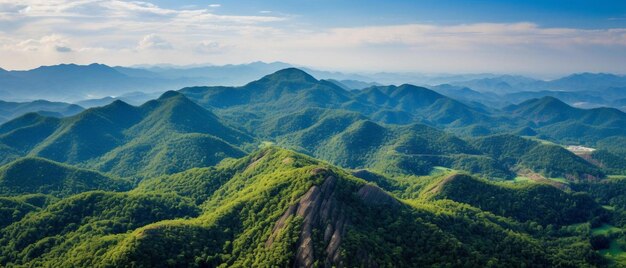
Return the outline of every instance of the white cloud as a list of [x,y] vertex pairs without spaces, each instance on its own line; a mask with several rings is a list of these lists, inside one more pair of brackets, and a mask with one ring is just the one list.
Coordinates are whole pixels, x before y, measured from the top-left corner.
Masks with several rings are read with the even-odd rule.
[[159,36],[155,34],[151,34],[144,36],[142,40],[141,39],[137,47],[137,48],[141,50],[150,49],[171,49],[173,48],[171,44],[164,39]]
[[19,41],[7,39],[4,39],[2,48],[6,50],[17,51],[32,52],[36,52],[40,51],[45,53],[48,52],[59,52],[64,53],[71,52],[72,50],[67,39],[59,35],[52,34],[54,35],[47,35],[40,38],[34,39],[28,39]]

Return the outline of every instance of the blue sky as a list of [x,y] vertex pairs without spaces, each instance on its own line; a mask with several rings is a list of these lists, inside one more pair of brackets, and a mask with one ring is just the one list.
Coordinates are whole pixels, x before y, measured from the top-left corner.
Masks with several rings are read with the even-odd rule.
[[[315,25],[334,26],[360,26],[370,24],[427,23],[450,24],[487,22],[509,22],[530,21],[549,27],[599,28],[624,26],[624,22],[615,19],[624,20],[626,15],[626,1],[613,0],[585,1],[576,0],[566,1],[479,1],[439,0],[417,1],[398,0],[394,1],[366,0],[303,0],[297,1],[273,0],[267,1],[250,0],[246,1],[227,1],[220,6],[223,13],[253,15],[261,10],[272,11],[277,13],[298,15],[302,21]],[[206,5],[208,1],[184,1],[184,3],[176,3],[172,1],[154,1],[161,6],[172,8],[180,8],[191,5],[199,6]]]
[[7,69],[22,69],[65,62],[84,63],[98,62],[115,65],[171,63],[176,64],[221,64],[257,61],[281,61],[329,70],[372,72],[391,71],[435,73],[469,73],[486,72],[546,75],[588,71],[626,73],[626,1],[456,1],[450,0],[428,1],[319,0],[171,1],[71,0],[29,0],[17,1],[0,0],[0,67]]

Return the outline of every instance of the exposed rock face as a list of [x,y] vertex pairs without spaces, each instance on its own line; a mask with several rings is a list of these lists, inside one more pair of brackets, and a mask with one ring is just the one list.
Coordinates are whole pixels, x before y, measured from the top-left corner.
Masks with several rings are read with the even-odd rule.
[[[300,235],[294,260],[294,267],[312,267],[316,260],[324,260],[324,267],[342,267],[342,262],[339,250],[343,238],[350,223],[346,216],[349,207],[339,200],[337,188],[338,180],[333,174],[327,174],[323,184],[319,186],[312,186],[301,198],[299,202],[289,207],[276,223],[270,236],[266,243],[267,247],[271,246],[281,229],[285,227],[286,221],[290,216],[300,216],[303,220]],[[363,185],[355,194],[365,205],[387,205],[397,207],[401,203],[376,186],[370,185]],[[315,256],[316,251],[319,255],[320,249],[315,247],[324,246],[323,254],[326,256]],[[319,174],[326,172],[326,170],[315,170],[311,173]],[[315,241],[320,239],[324,241]]]
[[[337,182],[337,178],[329,174],[321,186],[312,186],[301,198],[299,202],[289,207],[274,226],[272,234],[265,245],[270,247],[281,229],[285,227],[286,220],[291,216],[298,216],[303,218],[302,227],[294,261],[294,267],[312,267],[316,259],[322,259],[324,256],[315,256],[314,237],[314,229],[323,230],[323,244],[325,245],[325,266],[340,265],[340,255],[338,249],[347,226],[346,218],[343,212],[345,208],[339,203],[336,197],[335,189]],[[315,171],[316,174],[321,171]]]
[[380,188],[373,185],[367,184],[360,188],[360,189],[357,193],[358,195],[365,204],[372,205],[382,205],[399,206],[400,204],[396,199],[386,193]]

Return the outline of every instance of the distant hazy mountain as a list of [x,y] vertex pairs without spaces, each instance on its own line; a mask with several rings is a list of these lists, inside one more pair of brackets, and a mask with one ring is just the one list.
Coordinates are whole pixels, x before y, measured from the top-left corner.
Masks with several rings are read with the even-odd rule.
[[525,90],[529,90],[529,88],[535,88],[537,83],[541,83],[541,81],[526,77],[522,76],[502,75],[500,76],[470,80],[460,81],[456,81],[450,82],[450,84],[458,86],[468,87],[481,92],[494,92],[499,94],[503,94],[508,93]]
[[[150,75],[157,75],[157,77],[168,79],[190,79],[198,82],[194,84],[189,84],[186,86],[197,85],[242,85],[266,74],[275,72],[292,66],[288,64],[280,62],[267,63],[261,62],[254,62],[249,64],[213,66],[193,67],[168,67],[158,66],[145,68],[143,73],[141,70],[125,68],[121,69],[125,73],[132,76],[137,76],[150,77]],[[144,72],[149,70],[149,73]]]
[[78,105],[60,102],[52,102],[44,100],[38,100],[30,102],[12,102],[0,101],[0,123],[2,123],[27,113],[36,112],[43,114],[61,117],[62,116],[68,116],[76,114],[82,111],[82,107]]
[[329,81],[336,84],[341,87],[348,90],[358,90],[367,88],[373,86],[381,86],[383,85],[375,82],[365,82],[357,80],[343,80],[339,81],[334,79],[328,79],[328,81]]
[[622,76],[618,75],[601,73],[579,73],[548,81],[541,80],[520,76],[503,75],[494,77],[470,80],[461,80],[452,82],[449,84],[468,87],[481,92],[494,92],[500,94],[504,94],[523,91],[585,91],[590,92],[599,91],[603,91],[610,88],[621,88],[626,87],[626,76]]
[[604,106],[614,106],[611,102],[602,97],[603,92],[575,91],[524,91],[520,92],[516,92],[507,94],[500,97],[510,103],[520,103],[529,99],[537,98],[550,97],[558,98],[560,100],[578,108],[594,108]]
[[91,98],[97,98],[109,96],[114,96],[133,91],[141,91],[152,92],[178,88],[194,83],[189,79],[167,79],[156,77],[144,77],[127,75],[109,66],[98,64],[85,65],[64,64],[52,66],[44,66],[26,71],[10,71],[0,77],[0,99],[9,100],[27,100],[32,98],[63,101],[76,101]]
[[107,105],[117,100],[123,101],[132,105],[140,105],[152,99],[158,98],[163,92],[152,92],[148,93],[140,92],[132,92],[124,94],[120,96],[114,97],[108,96],[103,98],[89,99],[82,100],[74,103],[82,107],[89,108],[103,106]]
[[553,90],[582,91],[601,91],[608,88],[621,87],[626,87],[626,76],[602,73],[582,73],[578,74],[573,74],[559,79],[553,80],[548,82],[548,87]]

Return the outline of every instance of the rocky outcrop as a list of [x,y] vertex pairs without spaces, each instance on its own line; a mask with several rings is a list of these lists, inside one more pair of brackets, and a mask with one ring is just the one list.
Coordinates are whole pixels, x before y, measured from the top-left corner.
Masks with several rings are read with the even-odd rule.
[[[296,254],[294,258],[294,267],[312,267],[316,260],[323,260],[324,267],[341,267],[342,263],[340,251],[340,246],[350,222],[346,216],[349,208],[345,203],[340,201],[337,176],[325,170],[317,169],[311,172],[315,175],[323,174],[326,178],[321,186],[314,185],[302,196],[299,202],[289,207],[276,223],[270,236],[266,243],[266,247],[270,247],[277,237],[281,229],[285,227],[288,218],[293,216],[302,217],[302,222],[300,236],[296,246]],[[370,185],[364,185],[352,195],[358,197],[364,204],[374,206],[385,205],[397,207],[401,203],[376,186]],[[323,256],[316,256],[316,251],[319,255],[319,245],[323,246]]]
[[362,201],[366,204],[371,205],[388,205],[396,207],[400,205],[399,201],[388,194],[378,187],[370,184],[366,184],[360,188],[357,194]]

